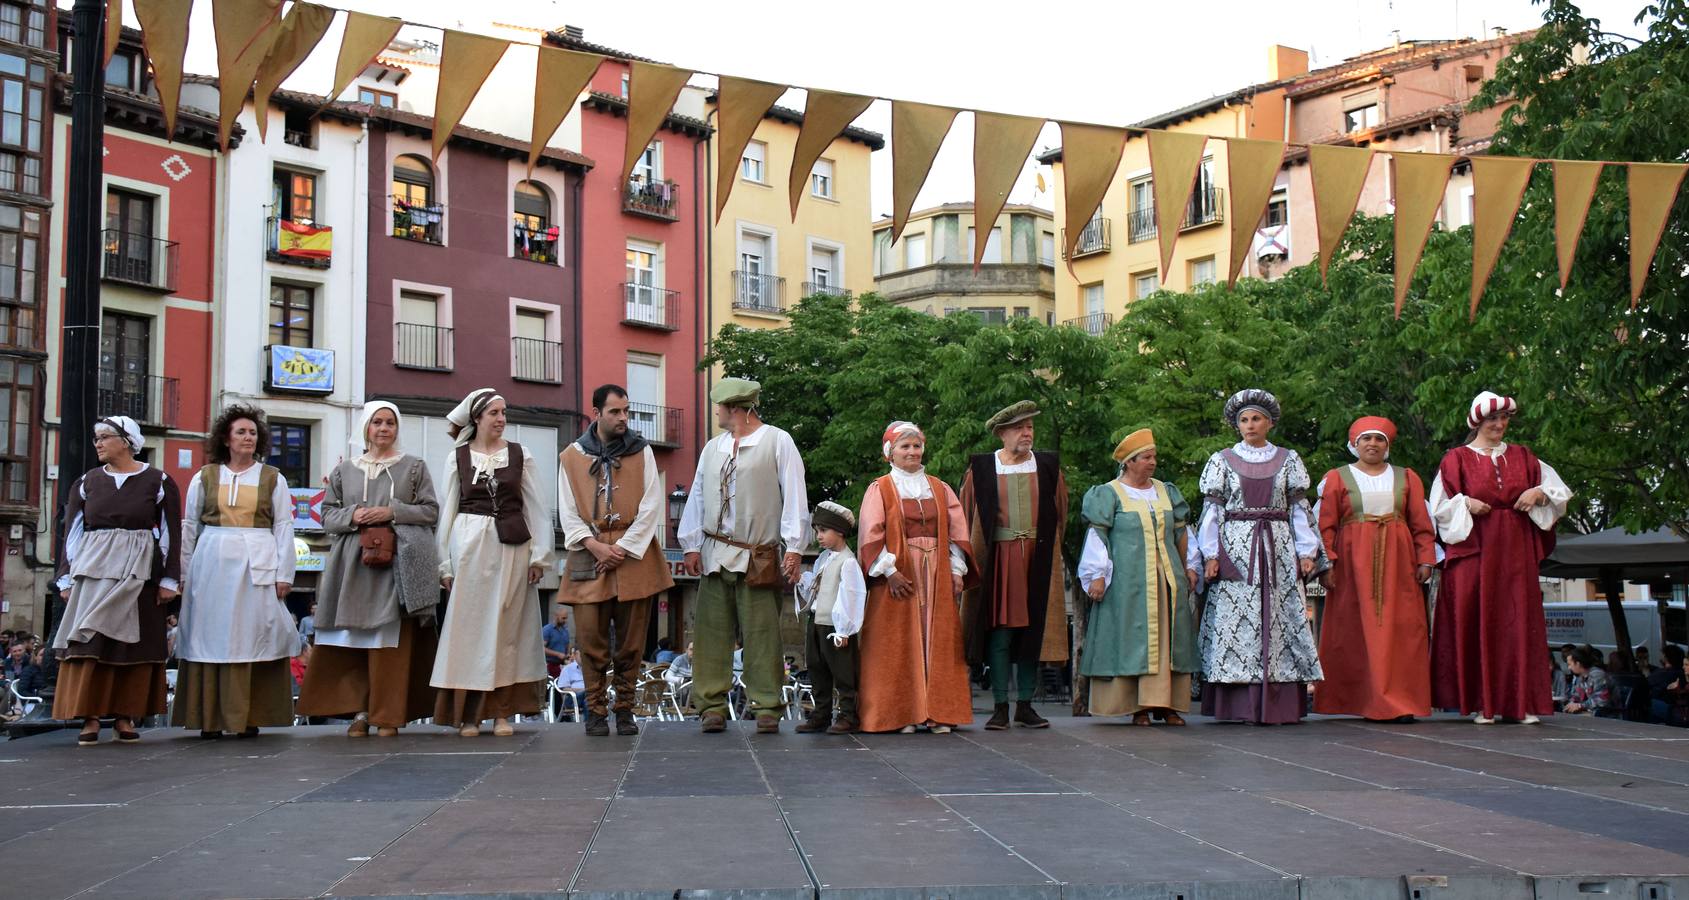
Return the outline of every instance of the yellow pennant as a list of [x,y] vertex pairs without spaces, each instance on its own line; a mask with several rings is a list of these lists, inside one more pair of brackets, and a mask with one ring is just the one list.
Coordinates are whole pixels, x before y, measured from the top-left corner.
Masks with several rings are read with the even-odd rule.
[[347,86],[386,50],[403,25],[403,20],[348,11],[338,59],[334,81],[324,102],[325,106],[337,99]]
[[1414,273],[1418,265],[1437,211],[1442,204],[1445,189],[1456,157],[1452,155],[1396,152],[1392,154],[1395,177],[1395,315],[1399,318]]
[[642,155],[674,106],[675,102],[691,75],[690,71],[660,64],[634,61],[630,63],[629,103],[623,166],[620,173],[621,181],[625,184],[635,164]]
[[1673,163],[1633,163],[1628,164],[1628,187],[1630,207],[1629,225],[1631,308],[1635,308],[1643,291],[1649,269],[1672,210],[1679,187],[1689,169],[1689,165]]
[[1179,231],[1189,199],[1199,173],[1207,136],[1197,133],[1158,131],[1147,131],[1160,255],[1160,280],[1165,285]]
[[975,243],[973,264],[976,270],[983,258],[988,241],[984,238],[994,226],[1045,122],[1041,119],[982,112],[974,112],[975,223],[979,237]]
[[530,176],[544,147],[573,108],[582,91],[586,89],[603,58],[597,55],[541,45],[538,49],[533,116],[527,170]]
[[279,85],[297,69],[319,43],[334,19],[335,9],[309,3],[297,2],[291,6],[278,27],[269,51],[256,72],[253,98],[255,114],[261,143],[267,138],[269,100]]
[[218,58],[219,92],[218,146],[226,152],[233,123],[238,116],[260,65],[279,34],[280,0],[220,0],[213,5],[213,22]]
[[132,0],[143,34],[144,49],[154,72],[154,82],[159,96],[167,140],[173,140],[193,0]]
[[1473,200],[1473,258],[1469,318],[1474,319],[1481,298],[1514,223],[1521,200],[1537,160],[1526,158],[1487,156],[1470,157],[1474,189]]
[[477,34],[446,29],[442,41],[435,107],[435,119],[432,141],[432,158],[437,160],[456,126],[472,103],[476,95],[509,46],[509,42]]
[[110,62],[120,43],[122,30],[122,0],[107,0],[104,24],[104,42],[102,62],[102,68]]
[[1575,259],[1576,251],[1603,165],[1601,162],[1554,160],[1551,165],[1554,177],[1555,211],[1555,238],[1561,290],[1566,287]]
[[1371,148],[1353,148],[1322,145],[1312,145],[1308,148],[1322,284],[1325,282],[1330,262],[1356,209],[1374,153]]
[[717,165],[715,219],[719,222],[732,189],[738,179],[743,154],[763,118],[788,88],[783,85],[730,76],[720,76],[717,97]]
[[1248,256],[1258,226],[1271,199],[1284,156],[1284,142],[1246,139],[1232,139],[1227,142],[1228,185],[1231,199],[1229,287],[1234,284]]
[[798,208],[815,163],[833,142],[873,101],[872,97],[812,89],[808,89],[803,121],[795,147],[788,188],[791,217],[795,221]]
[[1126,138],[1125,129],[1061,122],[1060,127],[1062,138],[1062,163],[1064,167],[1064,227],[1062,252],[1071,273],[1072,268],[1071,257],[1093,215],[1099,208],[1118,168]]
[[932,164],[959,111],[953,108],[893,100],[892,104],[893,220],[890,239],[895,244],[905,227],[920,189],[929,175]]

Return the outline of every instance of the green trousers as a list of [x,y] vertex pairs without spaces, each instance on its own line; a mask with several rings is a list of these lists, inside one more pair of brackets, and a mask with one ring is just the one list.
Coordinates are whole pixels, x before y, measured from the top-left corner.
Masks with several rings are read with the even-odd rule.
[[1012,663],[1011,658],[1011,648],[1018,628],[997,628],[990,631],[988,644],[990,673],[994,702],[1000,704],[1009,702],[1011,666],[1015,673],[1016,701],[1031,702],[1036,685],[1038,666],[1034,663]]
[[782,715],[784,672],[779,624],[781,596],[777,590],[747,587],[743,574],[723,571],[701,577],[693,620],[694,640],[692,702],[699,715],[713,711],[726,713],[728,696],[733,684],[733,646],[736,635],[743,641],[743,681],[753,714]]

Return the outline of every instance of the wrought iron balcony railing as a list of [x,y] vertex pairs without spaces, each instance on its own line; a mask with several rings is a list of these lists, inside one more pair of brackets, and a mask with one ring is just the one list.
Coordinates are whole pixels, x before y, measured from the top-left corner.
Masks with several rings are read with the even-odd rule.
[[395,331],[394,363],[395,367],[439,371],[450,371],[453,367],[453,328],[409,323],[396,323]]
[[853,297],[853,291],[839,286],[813,282],[802,282],[802,297],[809,297],[819,295],[842,297],[848,299]]
[[682,415],[680,409],[641,403],[629,402],[629,427],[641,434],[651,444],[667,448],[679,447],[681,442]]
[[556,384],[561,384],[562,362],[562,343],[540,339],[513,337],[512,342],[512,376],[515,380]]
[[783,299],[784,278],[743,271],[733,271],[732,275],[734,286],[733,303],[734,309],[755,312],[780,314],[784,312]]
[[443,223],[446,209],[443,204],[426,204],[412,203],[394,194],[392,198],[393,231],[394,237],[432,244],[443,244]]
[[177,289],[178,243],[148,236],[108,228],[103,233],[103,279],[172,294]]
[[639,283],[623,283],[624,314],[623,325],[670,331],[679,330],[679,292]]
[[176,428],[179,408],[179,382],[176,378],[119,371],[103,367],[98,372],[97,398],[99,415],[125,415],[142,425],[169,428]]
[[[1093,218],[1081,231],[1077,242],[1070,257],[1077,258],[1093,254],[1107,252],[1111,249],[1111,220],[1107,218]],[[1061,231],[1062,247],[1066,246],[1066,236],[1065,229]],[[1064,259],[1070,258],[1064,250]]]
[[1072,327],[1077,327],[1094,336],[1099,336],[1112,326],[1114,319],[1113,315],[1109,313],[1095,313],[1066,320],[1063,324]]
[[625,188],[623,208],[625,212],[668,221],[678,221],[679,188],[675,182],[663,180],[651,181],[637,176],[629,179]]

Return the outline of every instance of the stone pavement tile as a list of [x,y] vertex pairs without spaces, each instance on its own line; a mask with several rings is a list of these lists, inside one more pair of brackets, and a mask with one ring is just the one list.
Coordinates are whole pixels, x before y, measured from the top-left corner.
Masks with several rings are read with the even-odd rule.
[[1066,795],[1062,796],[980,796],[947,798],[944,802],[1053,877],[1067,884],[1102,885],[1169,881],[1279,881],[1283,873],[1134,816],[1124,810],[1092,797]]
[[[128,873],[204,837],[265,812],[272,806],[261,803],[235,803],[227,804],[172,807],[118,807],[106,809],[0,844],[0,862],[5,868],[5,895],[18,898],[66,898],[121,875],[124,895],[131,898],[170,897],[175,892],[159,889],[145,891],[130,886]],[[65,865],[45,864],[49,860],[65,860]]]
[[924,750],[876,750],[877,755],[926,792],[938,794],[986,792],[1065,792],[1073,789],[1014,760],[976,744],[964,743],[945,753],[935,753]]
[[[639,751],[664,751],[671,752],[729,750],[743,750],[747,748],[745,731],[736,727],[737,723],[729,722],[727,731],[715,734],[701,734],[697,720],[679,722],[642,722],[637,746]],[[613,746],[628,739],[608,738],[587,738],[579,726],[560,726],[571,728],[580,741],[591,745],[588,749],[604,748],[627,749]],[[541,741],[552,741],[551,735],[545,735]]]
[[1118,790],[1137,789],[1168,792],[1222,789],[1224,785],[1202,776],[1182,773],[1170,767],[1138,758],[1125,751],[1105,746],[1083,744],[1072,748],[1017,747],[1002,751],[1012,760],[1032,768],[1064,785],[1063,790]]
[[[1585,742],[1578,742],[1578,746],[1601,749],[1640,756],[1673,760],[1683,763],[1689,762],[1689,732],[1673,730],[1666,733],[1673,735],[1687,735],[1680,738],[1635,739],[1621,740],[1593,740]],[[1550,748],[1564,746],[1572,742],[1558,742]],[[0,767],[0,773],[5,769]]]
[[1580,828],[1583,806],[1600,801],[1559,792],[1564,813],[1558,823],[1544,823],[1490,810],[1467,801],[1495,795],[1504,795],[1536,790],[1523,787],[1517,791],[1453,792],[1454,800],[1413,792],[1393,792],[1381,803],[1369,794],[1350,792],[1305,793],[1285,792],[1279,798],[1333,817],[1448,848],[1507,869],[1536,875],[1611,870],[1618,872],[1659,873],[1689,873],[1689,857],[1614,840]]
[[1051,879],[934,799],[922,797],[857,797],[853,798],[793,798],[780,801],[823,891],[856,888],[908,888],[918,886],[990,886],[994,888],[1051,886]]
[[369,756],[363,757],[294,753],[276,757],[249,761],[222,759],[209,769],[206,777],[142,797],[132,802],[139,804],[190,804],[223,802],[231,798],[254,801],[281,802],[293,800],[381,761],[383,757]]
[[[101,886],[94,895],[128,898],[165,896],[174,900],[216,900],[220,898],[289,898],[318,896],[438,808],[437,802],[347,802],[330,805],[297,803],[281,805],[194,843]],[[150,809],[192,809],[188,807],[159,807]]]
[[486,894],[559,892],[565,890],[607,804],[583,799],[564,804],[545,800],[500,800],[458,800],[446,804],[334,886],[331,896],[372,896],[402,894]]
[[[1177,772],[1201,776],[1224,785],[1247,790],[1270,788],[1313,790],[1375,789],[1376,785],[1317,768],[1318,758],[1308,752],[1271,756],[1218,744],[1205,743],[1197,746],[1162,748],[1119,748],[1140,759],[1164,765]],[[1240,735],[1238,747],[1247,747]]]
[[[1272,744],[1258,745],[1241,742],[1227,746],[1240,752],[1251,752],[1354,780],[1338,789],[1352,789],[1357,782],[1369,787],[1401,789],[1447,787],[1469,787],[1475,789],[1506,787],[1510,783],[1476,773],[1457,771],[1441,765],[1372,752],[1363,748],[1332,742],[1315,747],[1300,747]],[[1293,789],[1289,784],[1271,784],[1273,788]],[[1306,789],[1322,789],[1310,782]]]
[[1422,795],[1549,825],[1575,823],[1577,830],[1604,838],[1677,853],[1689,851],[1689,814],[1643,809],[1629,804],[1599,799],[1568,791],[1545,789],[1522,789],[1513,791],[1469,792],[1445,791],[1424,791]]
[[875,751],[887,750],[902,752],[952,752],[957,745],[965,743],[977,733],[983,734],[983,730],[977,725],[947,734],[934,734],[923,731],[910,734],[892,733],[859,733],[851,737],[862,746]]
[[637,752],[622,786],[623,797],[765,796],[771,793],[749,750],[732,750],[678,752]]
[[770,892],[795,898],[813,896],[813,887],[773,799],[766,797],[636,797],[615,799],[593,843],[588,859],[571,891],[571,896],[617,893],[673,896],[677,890],[698,891]]
[[1629,782],[1616,786],[1580,786],[1574,790],[1578,793],[1681,814],[1689,810],[1689,787],[1670,786],[1662,787],[1652,783],[1642,784],[1634,782]]
[[[1653,782],[1638,777],[1505,752],[1488,750],[1476,747],[1402,737],[1374,737],[1345,740],[1348,745],[1448,767],[1507,779],[1528,784],[1575,787],[1585,785],[1617,786],[1628,781],[1639,781],[1664,786],[1664,782]],[[1536,744],[1530,752],[1541,752]]]
[[509,754],[489,753],[447,755],[435,754],[396,755],[362,768],[300,797],[300,802],[444,800],[454,797],[469,785],[509,758]]
[[1629,752],[1625,745],[1633,747],[1658,746],[1658,742],[1626,741],[1622,742],[1565,741],[1540,743],[1528,746],[1513,742],[1476,742],[1464,742],[1460,745],[1490,751],[1495,751],[1528,758],[1648,779],[1661,783],[1689,786],[1689,761]]
[[75,819],[94,814],[111,807],[94,804],[85,805],[0,807],[0,861],[8,856],[5,843],[42,830],[58,826]]
[[633,757],[631,753],[620,754],[583,752],[521,753],[508,757],[460,795],[462,800],[572,800],[586,798],[608,799],[613,796]]
[[[1119,794],[1099,794],[1108,801],[1117,802],[1132,812],[1265,865],[1301,876],[1369,876],[1494,874],[1494,868],[1449,852],[1316,814],[1294,806],[1244,792],[1234,792],[1221,798],[1181,798],[1169,795],[1141,797]],[[1356,790],[1313,792],[1321,796],[1355,793],[1362,805],[1390,809],[1401,792]]]
[[776,795],[780,797],[912,796],[920,796],[923,792],[875,752],[859,747],[850,752],[816,751],[757,752],[755,756]]
[[[38,805],[84,803],[123,803],[202,780],[218,770],[220,765],[205,765],[174,758],[123,763],[117,760],[108,760],[108,765],[92,769],[78,769],[72,774],[39,782],[23,780],[8,784],[5,790],[6,805]],[[90,749],[79,752],[90,754],[96,752]]]

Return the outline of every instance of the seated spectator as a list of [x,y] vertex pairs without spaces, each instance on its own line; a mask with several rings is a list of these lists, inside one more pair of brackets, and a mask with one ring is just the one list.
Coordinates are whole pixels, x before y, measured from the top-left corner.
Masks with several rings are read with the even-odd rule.
[[1655,668],[1650,661],[1650,651],[1646,645],[1642,645],[1635,648],[1633,655],[1636,673],[1645,676],[1649,676]]
[[302,645],[299,655],[292,658],[290,662],[290,669],[293,680],[293,693],[296,699],[299,691],[303,685],[312,649],[312,644],[307,643]]
[[558,689],[573,693],[575,700],[575,714],[578,718],[585,707],[585,684],[578,651],[571,648],[567,654],[567,662],[563,665],[557,678]]
[[1611,705],[1611,684],[1608,674],[1601,666],[1600,652],[1586,644],[1574,650],[1570,666],[1574,677],[1568,700],[1562,712],[1570,714],[1594,714]]
[[1673,705],[1680,705],[1689,693],[1689,686],[1686,686],[1684,665],[1685,657],[1684,647],[1668,644],[1662,649],[1662,664],[1654,668],[1648,677],[1653,715],[1656,721],[1673,723],[1671,713]]
[[317,605],[313,600],[309,606],[307,614],[299,620],[299,631],[302,642],[308,645],[313,643],[316,631],[315,612]]
[[673,649],[672,641],[668,638],[662,638],[658,640],[657,648],[657,652],[654,658],[654,664],[661,665],[667,663],[671,663],[678,654]]
[[1624,674],[1633,674],[1635,670],[1630,656],[1616,649],[1607,655],[1605,668],[1611,675]]
[[45,684],[40,667],[34,660],[27,641],[17,640],[11,644],[3,664],[0,668],[0,690],[5,696],[0,698],[0,709],[9,710],[10,717],[14,718],[27,714],[33,706],[15,708],[11,689],[14,685],[20,697],[40,697]]
[[670,662],[669,668],[664,672],[664,678],[676,685],[692,679],[692,653],[693,645],[689,641],[685,651],[674,656]]

